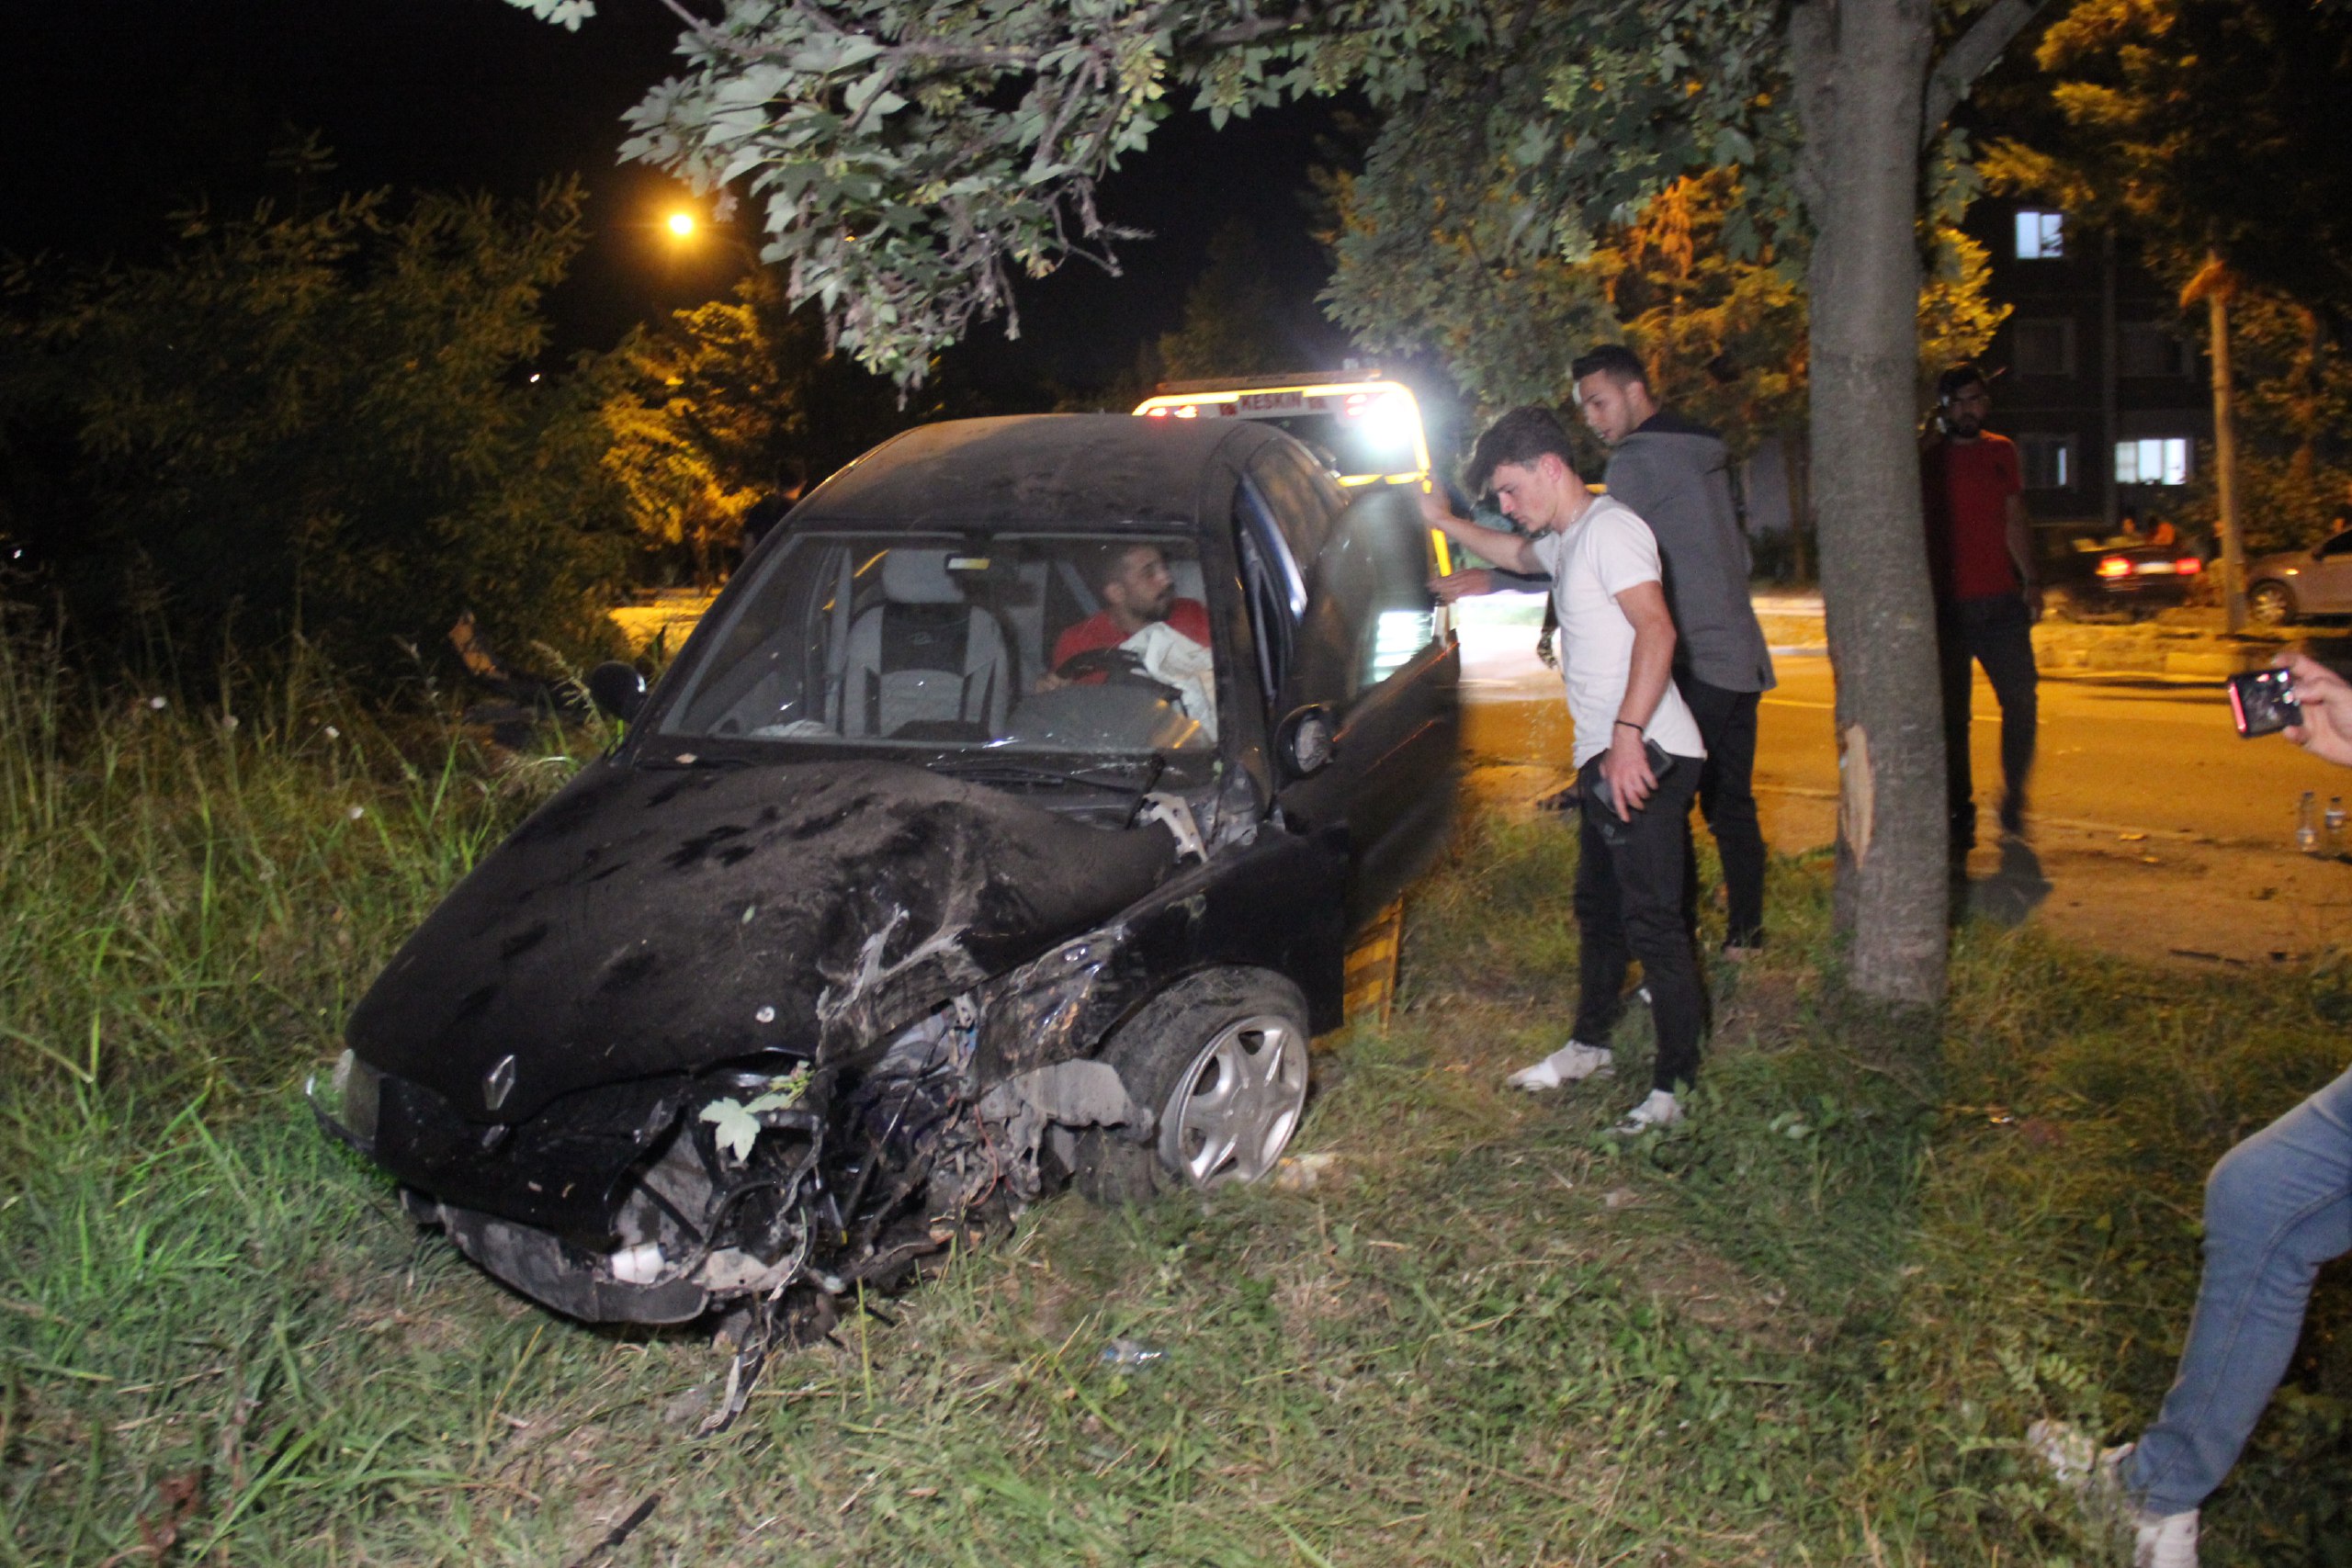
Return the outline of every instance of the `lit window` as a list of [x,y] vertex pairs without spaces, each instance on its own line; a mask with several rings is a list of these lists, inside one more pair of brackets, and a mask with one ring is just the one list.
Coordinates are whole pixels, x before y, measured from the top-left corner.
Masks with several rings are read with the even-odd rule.
[[2188,478],[2189,443],[2186,438],[2145,438],[2116,444],[2116,482],[2124,484],[2184,485]]
[[2016,254],[2018,259],[2058,259],[2064,256],[2064,216],[2061,212],[2039,209],[2019,209],[2016,215]]

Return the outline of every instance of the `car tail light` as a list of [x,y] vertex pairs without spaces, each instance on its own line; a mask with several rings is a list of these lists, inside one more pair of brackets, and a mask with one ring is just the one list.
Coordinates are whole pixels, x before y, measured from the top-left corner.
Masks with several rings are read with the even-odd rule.
[[2132,569],[2131,562],[2120,557],[2109,557],[2100,559],[2096,569],[2097,575],[2104,579],[2115,579],[2131,575]]
[[1163,419],[1169,417],[1170,410],[1164,406],[1147,410],[1148,417],[1158,419]]
[[2187,557],[2177,560],[2174,564],[2176,571],[2180,576],[2194,576],[2201,573],[2203,563],[2199,558]]

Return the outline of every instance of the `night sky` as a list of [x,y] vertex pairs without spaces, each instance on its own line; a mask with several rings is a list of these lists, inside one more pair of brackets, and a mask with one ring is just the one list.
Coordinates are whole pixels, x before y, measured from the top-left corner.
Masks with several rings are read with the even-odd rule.
[[[18,0],[0,23],[0,252],[85,262],[151,258],[171,233],[167,215],[201,198],[237,213],[284,181],[264,167],[269,152],[312,130],[334,151],[341,185],[479,190],[524,197],[542,181],[577,172],[589,182],[591,243],[551,309],[563,348],[606,348],[634,321],[725,293],[733,264],[723,245],[682,254],[656,226],[683,191],[657,170],[616,162],[623,112],[670,71],[678,23],[656,0],[611,0],[575,35],[495,0]],[[1159,236],[1122,249],[1128,275],[1114,279],[1081,263],[1024,291],[1020,344],[988,326],[954,360],[974,380],[1012,384],[1046,377],[1075,387],[1102,382],[1131,364],[1139,343],[1175,325],[1211,236],[1231,216],[1252,226],[1294,309],[1300,364],[1336,364],[1348,346],[1311,304],[1325,265],[1299,196],[1329,116],[1317,106],[1212,132],[1198,116],[1182,116],[1104,189],[1104,216]]]

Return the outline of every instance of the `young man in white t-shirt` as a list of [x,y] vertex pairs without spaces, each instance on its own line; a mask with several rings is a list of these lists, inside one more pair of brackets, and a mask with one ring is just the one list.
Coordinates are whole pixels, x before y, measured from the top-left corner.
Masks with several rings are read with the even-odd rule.
[[[1697,726],[1671,679],[1676,632],[1663,590],[1657,546],[1649,527],[1622,502],[1591,494],[1577,472],[1566,432],[1549,410],[1529,405],[1502,415],[1478,440],[1464,477],[1473,495],[1492,489],[1504,513],[1529,531],[1523,536],[1486,529],[1455,516],[1441,494],[1420,498],[1430,524],[1507,570],[1551,573],[1582,802],[1581,842],[1574,903],[1580,928],[1580,993],[1572,1037],[1560,1050],[1510,1077],[1513,1087],[1538,1091],[1614,1070],[1609,1034],[1623,1009],[1628,964],[1640,959],[1658,1038],[1652,1091],[1615,1129],[1632,1134],[1682,1120],[1681,1096],[1696,1075],[1705,1005],[1684,899],[1687,815],[1705,752]],[[1646,740],[1664,752],[1664,767],[1654,767]]]

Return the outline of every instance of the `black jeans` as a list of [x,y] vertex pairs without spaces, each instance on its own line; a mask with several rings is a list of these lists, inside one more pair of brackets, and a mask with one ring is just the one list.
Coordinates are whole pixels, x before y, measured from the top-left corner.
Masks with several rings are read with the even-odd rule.
[[1972,662],[1983,665],[2001,709],[2001,755],[2005,790],[1999,809],[2003,828],[2016,828],[2025,807],[2027,781],[2035,754],[2038,725],[2038,675],[2030,637],[2032,616],[2022,597],[2015,593],[1942,603],[1939,607],[1939,631],[1948,764],[1948,801],[1955,849],[1973,844],[1975,816],[1970,749]]
[[[1727,946],[1756,947],[1762,942],[1763,888],[1767,859],[1752,784],[1760,693],[1728,691],[1679,673],[1675,682],[1696,721],[1708,753],[1699,771],[1697,795],[1700,809],[1717,844],[1727,899]],[[1695,919],[1697,891],[1695,861],[1686,850],[1686,900]]]
[[1672,1091],[1695,1080],[1706,1005],[1684,906],[1690,806],[1698,783],[1695,759],[1681,759],[1662,779],[1651,798],[1627,822],[1600,808],[1592,796],[1600,758],[1580,769],[1580,853],[1573,901],[1580,930],[1580,989],[1573,1038],[1587,1044],[1604,1044],[1623,1008],[1623,983],[1632,959],[1640,959],[1650,998],[1657,1040],[1653,1087]]

